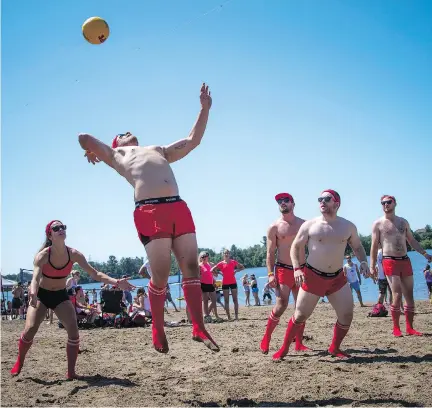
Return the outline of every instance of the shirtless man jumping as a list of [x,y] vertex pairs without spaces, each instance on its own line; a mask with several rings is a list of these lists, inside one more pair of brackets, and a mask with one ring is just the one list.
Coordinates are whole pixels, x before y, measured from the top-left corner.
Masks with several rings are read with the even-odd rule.
[[[401,337],[402,333],[400,329],[401,299],[403,294],[405,300],[405,304],[404,308],[406,321],[406,333],[409,335],[423,335],[412,328],[413,324],[415,308],[413,292],[413,272],[410,259],[407,255],[407,249],[406,240],[410,244],[412,248],[424,256],[428,262],[432,262],[432,256],[427,253],[414,238],[409,225],[408,221],[401,217],[395,215],[396,200],[394,196],[384,195],[381,199],[381,204],[385,215],[373,223],[371,253],[370,259],[371,265],[376,265],[378,248],[380,243],[383,249],[382,260],[382,266],[386,277],[390,285],[392,293],[392,303],[390,308],[393,322],[393,335],[397,337]],[[373,270],[374,277],[377,278],[378,270],[376,266]]]
[[[321,297],[326,296],[335,310],[337,316],[332,343],[328,350],[330,354],[339,358],[345,358],[350,356],[340,350],[340,346],[349,329],[353,316],[353,297],[345,276],[342,271],[345,250],[348,243],[360,261],[360,271],[365,277],[369,277],[369,270],[366,254],[359,237],[356,226],[351,222],[336,215],[341,203],[339,194],[333,190],[324,190],[319,198],[321,216],[303,223],[300,228],[291,248],[291,257],[294,268],[294,275],[297,285],[301,286],[297,298],[295,311],[288,325],[283,344],[279,351],[273,355],[273,360],[280,360],[288,353],[290,345],[312,313]],[[308,247],[308,257],[304,268],[301,267],[304,260],[306,243]]]
[[[282,216],[269,226],[267,233],[267,264],[270,287],[277,288],[276,304],[269,316],[265,333],[260,345],[260,349],[264,354],[268,353],[272,334],[279,322],[280,318],[287,308],[289,297],[292,290],[295,302],[297,298],[298,290],[294,277],[294,270],[291,259],[290,252],[292,243],[300,227],[304,222],[304,220],[294,215],[294,211],[295,203],[293,197],[287,193],[280,193],[275,196]],[[302,344],[304,324],[296,337],[295,351],[304,351],[310,349]],[[300,260],[302,268],[305,263],[304,253]],[[275,261],[275,253],[277,249],[277,261]]]
[[138,235],[145,248],[152,272],[151,280],[148,289],[152,313],[152,336],[155,349],[160,352],[167,353],[169,349],[164,330],[164,308],[166,289],[171,263],[171,249],[174,253],[183,274],[183,285],[184,296],[191,315],[193,330],[192,339],[202,342],[213,351],[219,351],[218,347],[205,329],[202,312],[202,296],[199,269],[197,259],[198,252],[194,221],[187,205],[179,196],[178,186],[170,164],[183,158],[200,144],[206,128],[212,101],[208,86],[202,84],[200,95],[201,109],[197,120],[188,137],[167,146],[151,146],[139,147],[137,137],[128,132],[115,136],[111,147],[88,134],[79,134],[79,142],[89,162],[94,164],[101,160],[115,170],[133,186],[135,202],[134,220]]

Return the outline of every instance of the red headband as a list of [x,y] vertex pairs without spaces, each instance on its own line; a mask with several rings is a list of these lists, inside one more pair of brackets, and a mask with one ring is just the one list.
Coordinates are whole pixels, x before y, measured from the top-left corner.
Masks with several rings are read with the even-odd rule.
[[340,195],[334,190],[330,189],[328,189],[323,191],[322,192],[321,194],[328,192],[327,193],[331,194],[335,202],[341,203]]
[[60,222],[61,224],[61,221],[57,220],[53,220],[47,224],[45,231],[47,238],[49,235],[52,224],[56,222]]
[[383,199],[387,197],[388,198],[392,199],[395,203],[396,205],[396,200],[394,196],[388,195],[383,195],[380,200],[382,202]]
[[295,203],[294,202],[293,196],[288,193],[280,193],[275,196],[275,200],[277,201],[284,198],[289,198],[291,202]]
[[118,135],[116,135],[113,140],[112,143],[112,147],[113,149],[118,147]]

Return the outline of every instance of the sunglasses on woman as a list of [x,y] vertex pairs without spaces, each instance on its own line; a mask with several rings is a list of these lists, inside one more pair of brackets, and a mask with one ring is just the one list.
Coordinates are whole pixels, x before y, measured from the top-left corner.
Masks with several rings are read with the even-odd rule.
[[57,232],[60,230],[61,230],[65,231],[67,228],[67,226],[65,225],[57,225],[53,227],[52,226],[52,231]]

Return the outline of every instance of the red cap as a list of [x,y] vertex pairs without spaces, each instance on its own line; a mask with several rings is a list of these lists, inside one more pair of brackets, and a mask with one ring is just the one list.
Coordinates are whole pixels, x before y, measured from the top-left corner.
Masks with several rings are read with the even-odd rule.
[[113,140],[112,143],[112,148],[117,148],[118,146],[118,135],[116,135]]
[[277,201],[284,198],[289,198],[291,202],[295,203],[294,202],[293,196],[288,193],[280,193],[275,196],[275,200]]
[[322,191],[321,195],[322,194],[326,192],[332,195],[333,198],[335,202],[341,203],[340,195],[334,190],[330,189],[328,189],[323,191]]
[[47,238],[49,235],[49,234],[51,227],[54,222],[60,222],[61,224],[61,221],[57,220],[53,220],[47,224],[45,231]]
[[388,198],[392,199],[395,203],[396,205],[396,200],[394,196],[388,195],[383,195],[380,200],[382,203],[382,201],[384,198]]

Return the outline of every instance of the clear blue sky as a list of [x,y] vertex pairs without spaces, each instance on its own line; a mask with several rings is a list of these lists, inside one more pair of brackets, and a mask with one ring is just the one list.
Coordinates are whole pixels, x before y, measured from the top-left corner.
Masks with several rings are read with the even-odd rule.
[[[35,253],[43,240],[45,223],[58,218],[68,225],[68,244],[95,260],[104,261],[109,256],[145,256],[144,250],[137,237],[133,221],[133,191],[129,184],[103,163],[93,167],[84,158],[76,137],[79,132],[89,132],[109,143],[115,134],[129,130],[138,135],[141,144],[167,144],[187,135],[199,112],[199,87],[206,80],[212,89],[213,106],[206,134],[201,145],[185,159],[173,165],[182,197],[188,202],[196,222],[199,245],[216,249],[235,243],[241,247],[257,244],[279,212],[273,198],[277,192],[288,191],[296,198],[296,214],[306,219],[319,215],[317,197],[322,189],[335,188],[342,196],[340,215],[356,223],[361,234],[369,234],[373,220],[381,215],[380,196],[385,193],[397,196],[399,214],[407,218],[414,230],[431,222],[432,199],[430,169],[432,122],[432,1],[275,0],[107,1],[2,0],[2,273],[16,273],[19,267],[31,268]],[[94,14],[107,19],[112,33],[106,44],[96,46],[86,43],[81,34],[81,23]]]

